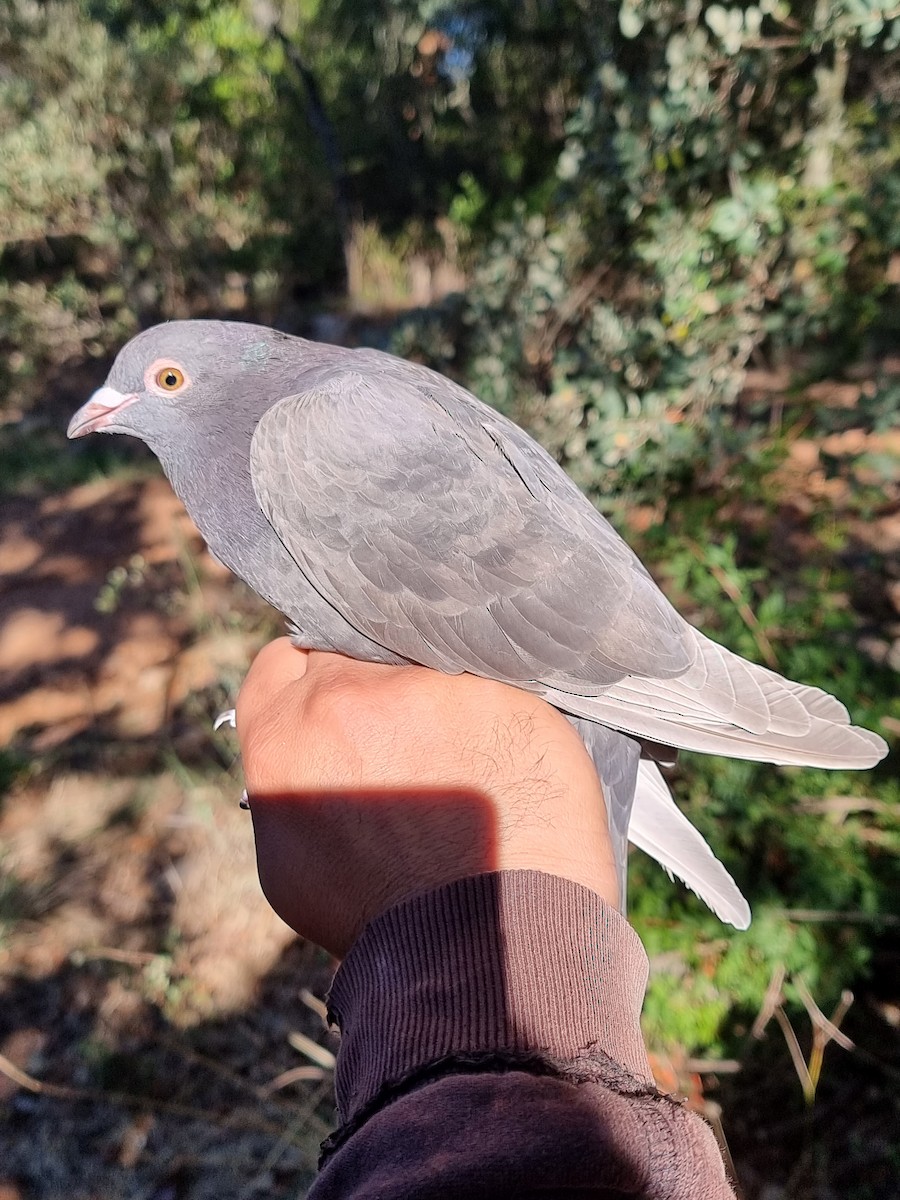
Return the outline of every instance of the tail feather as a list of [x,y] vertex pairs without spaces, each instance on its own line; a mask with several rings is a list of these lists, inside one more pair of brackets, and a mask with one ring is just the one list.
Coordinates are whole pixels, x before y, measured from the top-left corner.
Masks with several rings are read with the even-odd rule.
[[720,919],[740,929],[747,929],[751,920],[750,908],[731,876],[715,856],[707,843],[678,808],[656,764],[642,759],[639,764],[636,790],[628,834],[630,841],[648,854],[695,892]]

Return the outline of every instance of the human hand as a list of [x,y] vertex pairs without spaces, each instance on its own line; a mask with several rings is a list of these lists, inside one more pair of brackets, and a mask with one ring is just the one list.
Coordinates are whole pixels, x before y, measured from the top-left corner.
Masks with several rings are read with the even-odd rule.
[[601,789],[594,767],[578,735],[563,716],[540,699],[514,687],[469,675],[450,676],[422,667],[397,667],[363,663],[335,654],[298,650],[284,637],[265,647],[255,660],[238,697],[236,715],[263,890],[275,910],[294,930],[342,958],[367,922],[404,897],[472,874],[507,869],[534,869],[575,880],[617,904],[616,873]]

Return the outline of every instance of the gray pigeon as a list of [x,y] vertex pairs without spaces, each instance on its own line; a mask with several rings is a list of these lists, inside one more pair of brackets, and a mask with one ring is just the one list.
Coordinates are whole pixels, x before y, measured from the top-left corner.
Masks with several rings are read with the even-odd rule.
[[444,376],[384,353],[323,345],[241,322],[183,321],[154,327],[134,338],[118,355],[107,381],[71,419],[69,438],[96,432],[132,434],[147,442],[215,555],[288,618],[296,644],[388,664],[418,663],[449,673],[468,672],[494,678],[538,694],[569,716],[584,739],[601,776],[621,875],[628,838],[689,884],[722,919],[744,929],[750,922],[750,909],[726,870],[675,805],[656,764],[662,745],[773,763],[866,769],[888,750],[878,735],[850,725],[847,711],[834,697],[743,660],[694,629],[671,606],[636,556],[550,456],[521,429]]

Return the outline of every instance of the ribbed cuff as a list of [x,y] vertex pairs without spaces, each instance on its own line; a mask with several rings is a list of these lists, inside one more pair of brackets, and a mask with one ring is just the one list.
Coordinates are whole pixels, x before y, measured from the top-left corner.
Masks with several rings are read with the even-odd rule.
[[556,876],[526,870],[477,875],[401,901],[369,923],[339,969],[329,997],[330,1014],[342,1033],[335,1083],[341,1123],[349,1121],[383,1089],[448,1056],[496,1054],[530,1054],[568,1062],[600,1050],[639,1079],[653,1083],[638,1023],[648,975],[647,957],[636,934],[621,915],[588,888]]

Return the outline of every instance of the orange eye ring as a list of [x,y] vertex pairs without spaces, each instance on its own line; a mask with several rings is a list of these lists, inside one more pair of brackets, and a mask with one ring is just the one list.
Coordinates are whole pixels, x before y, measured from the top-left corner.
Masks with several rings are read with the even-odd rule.
[[185,379],[183,372],[178,368],[174,366],[165,366],[155,373],[155,383],[163,390],[169,392],[174,392],[180,389],[184,385]]

